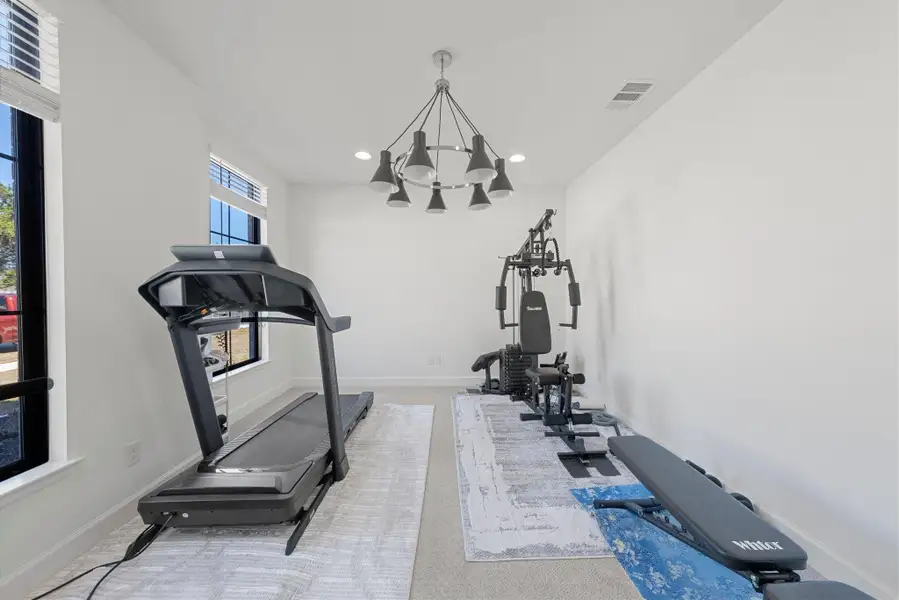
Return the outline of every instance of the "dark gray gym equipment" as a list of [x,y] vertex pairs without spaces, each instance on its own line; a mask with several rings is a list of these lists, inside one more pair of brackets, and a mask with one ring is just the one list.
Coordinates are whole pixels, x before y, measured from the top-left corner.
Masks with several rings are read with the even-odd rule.
[[[633,473],[654,497],[619,500],[594,500],[594,509],[626,509],[748,579],[757,591],[764,591],[765,600],[874,600],[869,596],[847,585],[835,582],[800,582],[800,576],[794,571],[806,569],[807,555],[803,549],[705,476],[701,471],[650,439],[642,436],[620,436],[609,439],[609,448]],[[665,510],[673,519],[661,514]]]
[[[266,524],[296,521],[296,527],[287,544],[286,553],[291,553],[332,483],[346,478],[349,466],[343,443],[360,420],[365,417],[373,401],[373,394],[339,395],[332,334],[350,328],[350,317],[331,317],[313,283],[308,278],[278,266],[267,246],[203,246],[176,246],[171,249],[178,261],[152,277],[139,288],[140,295],[164,318],[168,326],[203,458],[193,470],[176,476],[140,500],[138,509],[145,523],[178,527],[193,526]],[[232,330],[244,320],[316,326],[324,393],[307,393],[241,435],[224,445],[196,334]],[[238,313],[266,313],[255,317],[241,317]],[[283,313],[286,317],[267,314]]]
[[792,584],[785,584],[766,586],[764,594],[764,600],[874,600],[872,597],[852,587],[840,582],[831,582],[810,581]]
[[[527,290],[522,293],[519,318],[520,326],[520,353],[526,357],[531,357],[533,365],[524,371],[531,382],[531,397],[518,398],[526,401],[532,412],[519,415],[522,421],[539,420],[550,429],[544,435],[562,439],[571,450],[556,453],[571,476],[577,478],[591,477],[588,467],[593,467],[604,476],[616,476],[620,474],[614,464],[608,459],[606,450],[587,450],[584,439],[588,437],[598,438],[602,435],[596,430],[585,431],[573,429],[575,425],[592,424],[592,416],[588,414],[577,414],[572,411],[573,384],[584,384],[585,378],[581,373],[570,373],[568,365],[559,360],[551,364],[537,364],[538,355],[552,352],[551,327],[545,297],[541,291]],[[559,392],[559,407],[554,411],[551,400],[551,390],[555,386]],[[539,405],[541,391],[543,395],[543,406]]]
[[499,393],[501,389],[501,382],[497,379],[492,378],[491,373],[491,367],[496,361],[501,360],[502,355],[502,351],[495,351],[480,355],[473,364],[471,368],[472,372],[485,371],[485,383],[479,389],[471,390],[473,393],[480,392],[486,394],[495,393]]

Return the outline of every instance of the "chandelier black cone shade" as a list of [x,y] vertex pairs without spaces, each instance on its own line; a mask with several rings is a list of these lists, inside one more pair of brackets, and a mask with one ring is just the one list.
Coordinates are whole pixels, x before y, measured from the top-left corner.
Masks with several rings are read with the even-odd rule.
[[404,183],[402,179],[398,179],[397,182],[399,190],[389,196],[386,202],[388,206],[402,208],[411,206],[411,201],[406,191]]
[[374,175],[370,181],[369,186],[372,190],[378,193],[392,194],[397,192],[399,188],[397,181],[392,169],[391,153],[387,149],[380,152],[380,160],[379,165]]
[[472,194],[470,202],[468,206],[469,210],[475,211],[484,210],[492,206],[491,202],[486,193],[484,191],[483,184],[474,184],[474,190]]
[[[505,163],[487,140],[450,91],[450,83],[444,76],[444,70],[451,65],[453,58],[447,50],[439,50],[432,55],[432,63],[440,69],[440,77],[435,82],[433,92],[418,112],[393,141],[381,152],[380,163],[369,185],[375,192],[390,194],[386,205],[393,207],[405,207],[411,204],[407,191],[416,187],[431,190],[431,199],[426,210],[430,213],[444,213],[447,209],[442,192],[473,187],[469,210],[482,210],[491,206],[491,199],[507,197],[514,191],[505,172]],[[443,161],[444,173],[440,172],[441,156],[454,155],[462,154],[468,165],[465,170],[447,178],[447,161]],[[430,131],[432,144],[428,145],[426,130]],[[459,164],[451,161],[448,166],[458,169]],[[391,156],[390,150],[398,152],[394,160]]]
[[434,182],[434,184],[431,199],[426,210],[427,213],[436,214],[441,214],[446,212],[447,208],[442,195],[442,191],[440,187],[440,182]]
[[497,174],[495,178],[491,181],[487,194],[490,199],[497,199],[509,197],[513,195],[514,189],[505,171],[505,159],[497,158],[495,161],[495,167]]
[[403,169],[403,175],[410,179],[417,181],[426,181],[434,179],[436,175],[436,170],[433,164],[427,149],[426,138],[426,133],[420,130],[413,133],[413,146],[410,154]]
[[472,154],[465,175],[465,180],[471,183],[483,183],[494,178],[497,174],[493,164],[486,152],[484,136],[480,134],[475,134],[472,139]]

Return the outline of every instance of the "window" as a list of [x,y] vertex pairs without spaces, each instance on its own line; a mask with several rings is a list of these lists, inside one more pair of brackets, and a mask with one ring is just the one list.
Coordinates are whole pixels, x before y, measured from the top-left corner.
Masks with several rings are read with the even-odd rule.
[[[260,244],[260,219],[221,201],[210,197],[210,244],[236,245]],[[230,358],[227,366],[213,375],[218,375],[260,360],[259,343],[259,323],[243,323],[239,329],[220,333],[212,337],[216,346],[228,354]]]
[[[265,214],[266,188],[217,157],[211,155],[209,168],[211,184],[210,207],[210,244],[233,245],[263,244],[263,229]],[[227,366],[213,375],[219,375],[258,361],[261,357],[260,327],[258,322],[243,323],[239,329],[214,335],[213,340],[216,347],[229,355],[229,362]]]
[[49,455],[48,430],[48,383],[44,241],[44,223],[42,121],[36,117],[0,104],[0,481],[47,462]]

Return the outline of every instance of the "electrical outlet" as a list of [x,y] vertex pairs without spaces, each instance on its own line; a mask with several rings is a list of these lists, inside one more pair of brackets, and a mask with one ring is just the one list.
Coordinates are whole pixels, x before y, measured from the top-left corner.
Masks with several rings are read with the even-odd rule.
[[433,366],[434,364],[434,355],[428,355],[427,358],[427,365],[429,366]]
[[137,464],[140,460],[140,440],[129,443],[125,447],[125,461],[127,467],[131,467]]

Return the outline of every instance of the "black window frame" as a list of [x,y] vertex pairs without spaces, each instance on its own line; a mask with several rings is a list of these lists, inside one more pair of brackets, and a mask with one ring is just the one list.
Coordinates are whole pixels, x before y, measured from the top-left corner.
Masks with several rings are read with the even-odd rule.
[[[210,199],[220,203],[222,207],[227,208],[220,217],[220,224],[219,231],[214,230],[211,218],[209,228],[210,236],[217,235],[223,240],[221,244],[228,245],[232,242],[239,242],[249,245],[258,245],[262,243],[262,219],[211,195]],[[262,355],[260,341],[260,325],[258,320],[248,320],[249,338],[249,349],[250,355],[248,359],[237,362],[231,361],[231,338],[232,332],[228,331],[217,334],[225,337],[225,350],[229,356],[229,361],[226,366],[219,370],[213,372],[213,378],[235,370],[261,361]],[[232,207],[246,214],[248,218],[247,235],[246,239],[231,234],[230,219]],[[225,213],[229,221],[226,233],[222,224]],[[221,182],[213,179],[217,183]],[[253,317],[257,316],[254,312]]]
[[0,400],[18,398],[20,421],[19,435],[21,455],[19,460],[0,467],[0,482],[49,462],[49,390],[52,386],[48,371],[45,223],[43,147],[43,123],[39,118],[11,108],[13,155],[0,154],[2,158],[13,162],[14,204],[17,262],[17,311],[0,311],[0,315],[18,315],[18,350],[19,380],[15,383],[0,385]]

